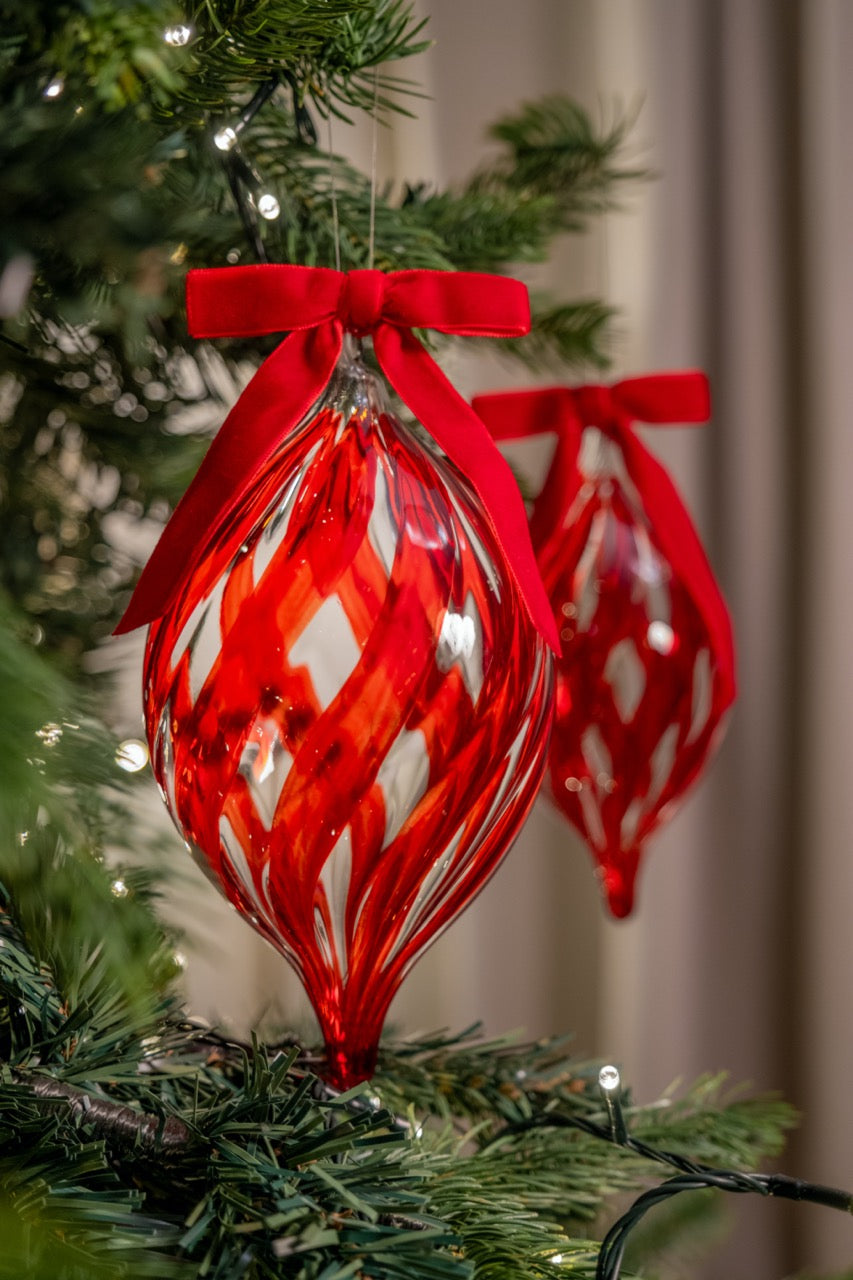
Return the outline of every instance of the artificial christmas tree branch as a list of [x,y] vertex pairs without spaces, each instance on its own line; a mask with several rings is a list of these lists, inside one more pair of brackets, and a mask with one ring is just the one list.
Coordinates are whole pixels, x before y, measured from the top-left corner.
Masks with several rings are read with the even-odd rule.
[[111,1145],[168,1152],[173,1149],[183,1149],[191,1142],[191,1132],[187,1125],[175,1117],[161,1117],[140,1113],[129,1107],[107,1099],[94,1097],[83,1089],[41,1076],[26,1077],[20,1073],[14,1073],[12,1078],[15,1083],[27,1089],[35,1098],[49,1103],[60,1102],[66,1104],[71,1115],[77,1121],[84,1120],[93,1135],[104,1139]]
[[[2,858],[8,898],[22,924],[0,914],[0,1037],[11,1072],[0,1086],[0,1131],[9,1165],[0,1164],[0,1192],[11,1242],[28,1221],[34,1257],[58,1247],[59,1231],[85,1239],[109,1221],[128,1252],[126,1275],[137,1276],[165,1256],[191,1276],[211,1249],[225,1269],[246,1253],[275,1276],[310,1277],[315,1261],[361,1257],[367,1275],[429,1280],[471,1276],[471,1260],[504,1257],[519,1278],[557,1276],[552,1257],[571,1258],[579,1276],[593,1278],[597,1251],[576,1235],[610,1191],[640,1188],[648,1179],[648,1159],[613,1149],[597,1135],[521,1132],[486,1150],[490,1135],[553,1108],[604,1128],[607,1116],[597,1092],[597,1067],[570,1059],[565,1040],[533,1045],[440,1036],[382,1048],[376,1077],[352,1093],[336,1098],[312,1073],[322,1060],[294,1045],[241,1045],[187,1024],[162,989],[126,991],[126,957],[110,938],[107,964],[94,988],[87,973],[89,948],[80,944],[81,917],[94,898],[115,902],[114,919],[104,918],[103,931],[118,934],[149,909],[144,882],[116,901],[111,887],[116,872],[35,839],[10,883],[13,861]],[[791,1112],[773,1100],[718,1100],[705,1083],[680,1105],[630,1110],[632,1130],[659,1143],[662,1132],[713,1159],[753,1159],[776,1150]],[[10,1175],[14,1166],[23,1178],[33,1149],[56,1186],[71,1177],[76,1217],[54,1225],[48,1196],[35,1218]],[[154,973],[169,940],[135,928],[135,974]],[[142,1178],[146,1196],[130,1214],[124,1196]],[[59,933],[50,924],[61,910],[79,922]],[[105,1210],[98,1180],[109,1177],[113,1208]],[[284,1176],[295,1181],[292,1192],[279,1189]]]

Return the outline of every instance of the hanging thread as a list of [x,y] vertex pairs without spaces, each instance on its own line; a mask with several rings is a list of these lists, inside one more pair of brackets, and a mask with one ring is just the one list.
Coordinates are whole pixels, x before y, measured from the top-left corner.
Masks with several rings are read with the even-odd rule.
[[332,214],[336,271],[341,272],[341,254],[340,229],[334,169],[331,110],[327,119],[330,192]]
[[374,86],[372,118],[371,167],[370,205],[369,226],[369,238],[368,269],[373,269],[374,265],[375,239],[375,218],[377,175],[377,136],[378,68],[374,68]]

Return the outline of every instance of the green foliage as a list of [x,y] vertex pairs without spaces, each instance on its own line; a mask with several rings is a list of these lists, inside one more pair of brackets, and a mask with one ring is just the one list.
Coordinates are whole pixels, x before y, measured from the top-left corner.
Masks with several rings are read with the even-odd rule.
[[16,611],[0,592],[0,698],[3,708],[0,723],[0,847],[21,847],[38,830],[52,830],[58,837],[95,850],[104,826],[117,816],[120,787],[126,776],[115,765],[116,742],[94,716],[90,700],[82,696],[37,647],[43,638],[42,626]]
[[[75,1276],[122,1275],[291,1277],[295,1280],[369,1275],[375,1280],[542,1280],[571,1272],[587,1280],[595,1275],[596,1245],[587,1238],[588,1224],[612,1194],[641,1187],[649,1177],[648,1162],[580,1130],[513,1130],[518,1121],[548,1111],[605,1123],[593,1065],[573,1062],[563,1040],[524,1044],[440,1036],[384,1046],[376,1079],[342,1095],[328,1089],[315,1074],[318,1055],[295,1046],[240,1046],[201,1032],[183,1020],[170,988],[170,941],[157,928],[146,883],[124,878],[131,892],[115,900],[110,873],[95,860],[44,839],[0,856],[0,1150],[0,1213],[17,1277]],[[702,1081],[675,1105],[630,1109],[631,1126],[638,1135],[664,1132],[669,1146],[694,1144],[718,1163],[744,1152],[748,1113],[755,1139],[747,1153],[750,1165],[775,1149],[791,1115],[772,1100],[728,1100]]]
[[267,79],[271,74],[286,72],[297,82],[299,100],[310,99],[322,110],[344,115],[343,107],[372,110],[375,92],[380,110],[402,110],[400,103],[388,95],[404,89],[407,83],[379,68],[384,64],[417,54],[429,45],[421,36],[426,23],[413,17],[413,6],[405,0],[328,0],[322,7],[307,0],[250,0],[240,5],[219,0],[206,0],[196,8],[192,23],[198,34],[192,48],[198,77],[193,84],[193,97],[215,110],[222,110],[227,100],[224,87]]
[[99,106],[112,111],[143,100],[146,94],[164,102],[182,86],[178,52],[163,42],[164,27],[181,18],[181,6],[172,0],[138,0],[117,4],[112,0],[32,0],[24,6],[13,0],[3,0],[0,7],[3,30],[3,68],[8,83],[35,86],[40,92],[46,85],[60,77],[67,92],[88,101],[93,97]]
[[[689,1100],[664,1098],[660,1107],[640,1114],[632,1126],[633,1135],[644,1142],[686,1155],[695,1161],[712,1164],[716,1161],[747,1169],[755,1158],[756,1146],[760,1151],[759,1159],[778,1156],[781,1152],[785,1132],[796,1124],[796,1113],[789,1104],[778,1098],[767,1096],[758,1099],[746,1096],[742,1088],[728,1089],[726,1073],[704,1076],[691,1087]],[[719,1133],[715,1131],[714,1114],[723,1109],[726,1114],[725,1151],[721,1154]]]
[[37,970],[41,988],[38,1006],[9,1000],[3,1019],[10,1030],[11,1043],[0,1045],[0,1057],[13,1064],[37,1051],[42,1062],[60,1063],[64,1080],[83,1074],[91,1080],[104,1073],[117,1080],[126,1060],[133,1075],[138,1069],[141,1039],[157,1034],[157,1020],[171,1004],[164,992],[177,967],[170,947],[151,915],[148,903],[148,882],[144,874],[129,870],[112,879],[96,857],[81,850],[71,850],[52,828],[30,831],[25,843],[6,847],[0,855],[2,930],[21,955],[21,970],[15,986],[31,984]]
[[595,1089],[599,1065],[570,1058],[570,1037],[555,1038],[533,1045],[519,1044],[515,1037],[502,1037],[484,1042],[476,1026],[452,1038],[444,1034],[420,1038],[409,1044],[396,1045],[389,1058],[381,1051],[374,1081],[387,1105],[398,1112],[411,1102],[419,1111],[448,1121],[455,1119],[466,1129],[490,1119],[495,1125],[513,1124],[530,1116],[533,1098],[545,1105],[555,1098],[578,1114],[601,1110]]
[[[564,1039],[532,1045],[441,1036],[383,1047],[375,1081],[339,1096],[321,1081],[319,1053],[291,1045],[234,1045],[184,1019],[175,988],[174,941],[155,920],[156,885],[143,871],[108,869],[101,852],[130,829],[110,738],[72,677],[121,613],[138,561],[194,471],[203,444],[268,344],[192,345],[186,338],[180,284],[186,267],[252,260],[214,132],[238,121],[257,89],[278,82],[266,107],[240,130],[240,155],[279,200],[283,216],[259,231],[271,259],[332,266],[336,247],[330,190],[335,189],[343,268],[367,266],[371,198],[368,180],[344,160],[308,143],[307,114],[348,116],[357,110],[408,111],[416,89],[387,66],[424,48],[426,31],[407,0],[121,0],[0,0],[0,191],[4,212],[0,244],[0,822],[0,1275],[29,1280],[86,1280],[96,1276],[401,1280],[534,1280],[595,1276],[594,1219],[651,1176],[648,1161],[580,1129],[519,1128],[547,1111],[601,1125],[596,1065],[572,1060]],[[555,236],[582,228],[636,172],[621,166],[628,121],[599,129],[575,103],[552,97],[496,124],[499,153],[458,188],[380,191],[375,210],[377,266],[502,271],[545,259]],[[717,1081],[701,1082],[676,1104],[629,1109],[635,1134],[713,1162],[751,1164],[776,1151],[791,1115],[775,1101],[721,1096]],[[569,303],[535,299],[533,334],[510,349],[528,363],[604,365],[610,310],[594,300]],[[185,44],[164,41],[165,29],[185,21],[191,30]]]
[[611,127],[597,130],[587,112],[574,101],[558,95],[553,95],[526,105],[519,112],[496,123],[490,130],[491,135],[506,146],[507,154],[492,172],[486,172],[477,181],[486,187],[499,180],[524,192],[557,196],[561,222],[565,229],[579,230],[591,215],[602,212],[613,203],[615,186],[646,176],[642,169],[626,169],[620,159],[632,122],[630,118],[620,117]]
[[[114,5],[103,1],[42,3],[7,6],[0,64],[0,102],[6,123],[0,145],[0,182],[4,211],[0,244],[0,316],[7,341],[0,343],[0,589],[41,628],[43,646],[71,671],[118,620],[139,560],[196,467],[202,445],[263,344],[222,343],[217,356],[187,343],[181,289],[185,268],[250,258],[213,132],[225,121],[235,119],[255,89],[276,74],[282,82],[273,97],[241,135],[241,151],[282,205],[282,217],[260,228],[271,259],[329,266],[336,254],[330,189],[336,192],[342,266],[367,266],[371,199],[368,179],[341,158],[304,143],[296,115],[306,104],[316,113],[373,107],[373,68],[412,55],[424,46],[422,25],[402,0],[335,0],[320,7],[301,0],[205,1],[186,13],[192,37],[182,48],[165,44],[163,30],[181,19],[180,6],[161,0]],[[617,157],[625,125],[599,132],[577,105],[550,98],[538,114],[532,105],[495,127],[505,151],[458,190],[428,191],[414,180],[402,195],[380,191],[375,210],[378,267],[507,271],[519,263],[544,260],[553,237],[604,202],[620,174]],[[556,304],[537,298],[532,336],[505,349],[528,363],[603,364],[609,311],[598,303]],[[153,519],[137,551],[125,531],[142,516]],[[541,176],[559,154],[558,181],[545,183]],[[65,86],[54,99],[43,95],[51,82]],[[393,87],[381,73],[379,99]]]
[[541,369],[549,368],[564,371],[567,366],[578,365],[604,370],[608,364],[608,358],[604,353],[605,336],[614,313],[613,309],[594,299],[566,304],[553,304],[534,298],[532,302],[532,323],[530,333],[517,340],[502,342],[502,349],[506,354],[534,368]]
[[[61,74],[67,92],[112,111],[132,106],[143,119],[158,111],[176,111],[176,102],[190,108],[197,118],[198,108],[220,112],[239,99],[245,87],[283,70],[299,78],[301,96],[308,94],[325,103],[370,109],[374,92],[371,68],[420,52],[427,44],[420,36],[424,23],[412,17],[412,6],[404,0],[326,0],[322,6],[303,0],[207,0],[184,6],[172,0],[70,0],[66,3],[38,0],[25,6],[6,0],[0,7],[5,33],[2,48],[4,68],[10,78],[42,87]],[[190,27],[190,42],[178,47],[164,41],[165,30],[184,23]],[[381,74],[382,105],[392,107],[384,93],[400,86],[396,78]]]
[[502,270],[508,262],[541,261],[545,256],[558,216],[558,201],[549,194],[533,195],[526,192],[514,193],[494,185],[490,188],[471,187],[460,193],[448,192],[427,193],[424,189],[409,189],[403,209],[414,224],[432,230],[442,241],[449,261],[459,269],[486,271]]
[[234,379],[217,356],[200,351],[196,360],[176,346],[167,351],[151,339],[138,362],[98,332],[51,325],[31,334],[29,352],[7,354],[5,377],[0,387],[0,587],[36,622],[45,649],[62,654],[69,668],[111,630],[138,562],[131,531],[142,515],[177,500],[197,465],[206,434],[191,429],[195,424],[209,431],[222,415],[221,397],[234,394]]
[[[102,1144],[90,1144],[67,1156],[56,1155],[46,1170],[42,1159],[23,1164],[18,1155],[0,1160],[0,1238],[4,1241],[0,1261],[0,1277],[6,1280],[110,1280],[125,1276],[140,1280],[166,1280],[198,1274],[187,1263],[163,1250],[179,1240],[179,1230],[138,1212],[142,1194],[124,1188],[105,1162]],[[49,1152],[56,1126],[47,1126],[39,1113],[21,1119],[35,1150],[45,1147]]]
[[133,287],[152,313],[156,293],[144,277],[145,259],[139,256],[159,244],[164,224],[180,229],[188,221],[187,210],[169,199],[169,189],[161,183],[162,167],[181,150],[181,140],[149,122],[139,122],[130,111],[105,115],[76,109],[74,99],[63,94],[57,101],[46,100],[29,85],[11,86],[0,83],[0,94],[6,122],[0,142],[3,202],[7,212],[0,237],[0,247],[5,261],[23,255],[34,263],[36,277],[33,297],[43,309],[59,310],[79,322],[91,320],[94,288],[111,281],[113,289]]
[[[263,171],[266,187],[275,193],[282,207],[282,218],[265,228],[265,244],[272,259],[326,266],[335,264],[335,235],[331,195],[334,186],[338,214],[341,261],[343,270],[367,267],[369,249],[370,179],[342,159],[296,141],[283,148],[278,143],[287,126],[287,118],[280,105],[269,104],[253,132],[254,154]],[[375,203],[376,265],[389,271],[408,268],[449,269],[456,265],[438,228],[418,219],[410,206],[395,207],[388,192]],[[228,246],[223,242],[218,251],[223,258]]]

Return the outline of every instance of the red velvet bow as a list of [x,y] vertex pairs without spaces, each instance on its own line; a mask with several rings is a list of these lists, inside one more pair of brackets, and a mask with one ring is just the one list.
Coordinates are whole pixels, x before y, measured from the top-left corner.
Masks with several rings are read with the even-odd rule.
[[378,362],[396,391],[477,491],[512,571],[532,621],[553,649],[559,650],[556,627],[533,554],[524,507],[511,472],[480,421],[410,330],[415,327],[468,336],[519,336],[530,329],[527,289],[518,281],[485,274],[424,271],[355,271],[345,274],[332,270],[278,264],[191,271],[186,281],[189,331],[196,337],[250,336],[287,331],[288,335],[257,372],[229,414],[155,548],[116,632],[125,632],[159,617],[168,609],[185,574],[192,570],[210,533],[236,510],[259,467],[269,458],[284,435],[303,418],[326,387],[340,352],[344,332],[371,333]]
[[730,616],[692,522],[670,477],[632,431],[633,421],[658,424],[706,422],[710,415],[710,398],[707,378],[701,371],[679,371],[638,376],[609,385],[564,386],[476,396],[471,403],[496,440],[521,439],[547,433],[557,434],[558,441],[552,464],[531,516],[531,534],[537,553],[560,526],[567,494],[574,493],[580,439],[584,427],[596,426],[618,440],[630,476],[653,523],[661,548],[682,580],[690,584],[718,654],[725,706],[735,697],[735,655]]

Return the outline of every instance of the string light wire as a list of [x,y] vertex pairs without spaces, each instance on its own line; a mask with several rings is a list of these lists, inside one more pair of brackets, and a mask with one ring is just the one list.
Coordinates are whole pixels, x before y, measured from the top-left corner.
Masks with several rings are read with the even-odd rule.
[[602,1242],[596,1270],[596,1280],[619,1280],[622,1264],[630,1233],[650,1210],[675,1195],[688,1191],[715,1189],[735,1194],[754,1193],[767,1197],[808,1202],[853,1214],[853,1193],[779,1174],[749,1174],[738,1171],[716,1169],[672,1152],[651,1146],[629,1135],[621,1105],[619,1071],[608,1065],[599,1073],[599,1084],[608,1115],[607,1127],[582,1117],[546,1112],[503,1128],[485,1147],[491,1147],[509,1135],[542,1128],[567,1128],[576,1129],[653,1161],[666,1164],[678,1170],[678,1174],[639,1196],[627,1211],[612,1226]]
[[297,84],[291,73],[275,74],[259,87],[237,119],[219,127],[212,139],[220,153],[227,180],[245,233],[257,260],[267,264],[269,258],[260,229],[258,214],[267,221],[275,220],[282,212],[277,196],[263,189],[261,176],[240,151],[240,136],[285,79],[292,92],[294,119],[299,140],[306,146],[316,146],[317,135],[313,120],[304,103],[299,101]]

